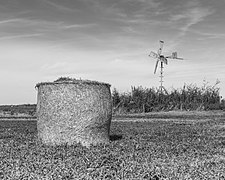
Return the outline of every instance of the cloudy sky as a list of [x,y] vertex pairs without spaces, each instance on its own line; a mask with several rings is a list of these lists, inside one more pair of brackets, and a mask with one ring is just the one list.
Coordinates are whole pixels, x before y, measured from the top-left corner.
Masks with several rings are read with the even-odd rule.
[[219,0],[104,0],[0,0],[0,100],[0,104],[13,104],[36,103],[36,96],[37,92],[34,87],[39,82],[55,80],[59,77],[64,76],[107,82],[122,92],[130,90],[131,86],[155,87],[159,86],[159,71],[154,75],[155,60],[147,56],[152,51],[157,51],[159,44],[159,40],[164,40],[163,54],[168,55],[177,50],[179,57],[185,57],[184,61],[169,60],[169,64],[165,66],[164,86],[169,89],[182,87],[184,83],[188,84],[192,83],[201,86],[204,79],[213,85],[218,78],[221,95],[225,98],[225,62],[223,54],[225,50],[225,0]]

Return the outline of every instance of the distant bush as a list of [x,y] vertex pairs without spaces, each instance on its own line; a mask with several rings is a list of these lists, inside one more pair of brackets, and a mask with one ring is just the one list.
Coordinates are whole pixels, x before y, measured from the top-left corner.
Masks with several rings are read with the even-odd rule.
[[204,81],[204,82],[201,88],[193,84],[185,85],[179,89],[173,89],[169,91],[165,89],[161,92],[159,88],[143,88],[142,86],[136,87],[131,87],[131,92],[124,93],[120,93],[115,89],[113,90],[112,94],[114,113],[135,113],[157,111],[182,110],[190,111],[191,110],[217,110],[225,108],[225,103],[223,99],[221,102],[221,97],[219,93],[219,88],[216,86],[219,84],[219,80],[213,85],[209,85],[209,83]]

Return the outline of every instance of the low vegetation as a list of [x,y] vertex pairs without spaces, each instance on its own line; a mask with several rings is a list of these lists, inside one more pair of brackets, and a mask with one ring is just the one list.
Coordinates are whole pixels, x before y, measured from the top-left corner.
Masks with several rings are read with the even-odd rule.
[[161,93],[160,89],[154,88],[143,88],[142,86],[136,87],[132,87],[130,92],[124,93],[120,93],[114,88],[112,92],[114,112],[119,114],[124,113],[138,113],[142,112],[143,113],[155,111],[160,111],[183,110],[187,111],[196,110],[218,110],[225,109],[225,101],[221,97],[219,93],[219,88],[216,86],[220,83],[218,81],[213,85],[211,85],[206,82],[204,82],[202,87],[199,87],[193,84],[188,85],[184,85],[182,89],[172,89],[171,91],[167,91],[165,88]]
[[0,108],[0,113],[1,113],[0,117],[4,116],[5,115],[9,115],[13,116],[21,114],[26,114],[32,116],[34,116],[36,112],[36,104],[23,104],[19,105],[1,105]]
[[162,120],[144,119],[147,121],[128,121],[113,119],[111,127],[111,140],[110,144],[106,145],[91,146],[90,149],[83,147],[79,144],[69,146],[65,145],[54,147],[44,145],[37,140],[37,136],[36,121],[0,121],[0,179],[94,179],[98,180],[103,179],[146,179],[150,180],[165,179],[225,179],[225,158],[224,154],[225,144],[225,121],[224,117],[217,118],[197,120],[192,119]]

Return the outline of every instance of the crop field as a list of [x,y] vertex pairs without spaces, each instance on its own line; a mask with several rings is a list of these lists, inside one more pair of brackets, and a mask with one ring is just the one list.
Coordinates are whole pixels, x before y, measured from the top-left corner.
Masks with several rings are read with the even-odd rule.
[[35,120],[0,120],[0,179],[102,179],[156,179],[225,179],[225,118],[224,114],[216,115],[201,116],[201,114],[186,116],[168,116],[168,113],[164,118],[157,115],[139,115],[114,117],[111,125],[110,140],[110,144],[106,145],[91,146],[89,149],[78,144],[70,146],[65,145],[54,147],[44,145],[37,140],[37,129]]

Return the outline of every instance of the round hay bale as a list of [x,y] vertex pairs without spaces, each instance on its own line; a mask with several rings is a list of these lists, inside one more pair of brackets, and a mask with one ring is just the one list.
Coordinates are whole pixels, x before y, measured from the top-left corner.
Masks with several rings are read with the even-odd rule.
[[107,143],[109,142],[109,135],[112,113],[112,107],[111,98],[110,85],[106,83],[102,83],[94,81],[82,80],[72,80],[68,81],[60,81],[39,83],[35,86],[38,88],[37,105],[37,120],[38,138],[44,143],[50,145],[60,145],[66,143],[70,145],[79,142],[85,146],[89,146],[90,144]]

